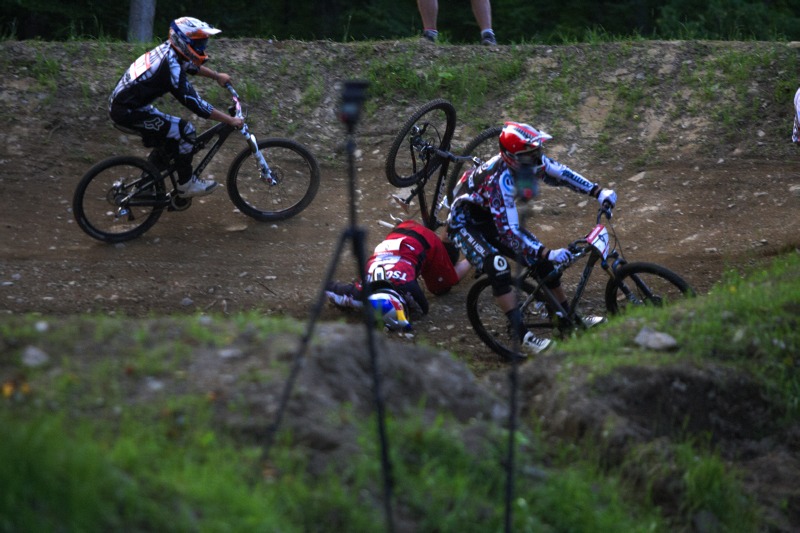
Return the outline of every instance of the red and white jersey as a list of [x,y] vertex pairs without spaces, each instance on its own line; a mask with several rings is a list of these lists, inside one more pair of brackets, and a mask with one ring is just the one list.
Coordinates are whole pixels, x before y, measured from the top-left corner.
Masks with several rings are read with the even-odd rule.
[[367,278],[369,282],[384,280],[398,287],[422,277],[426,286],[433,294],[442,294],[458,282],[458,278],[443,243],[435,233],[416,221],[404,221],[394,228],[375,249],[373,255],[367,260]]

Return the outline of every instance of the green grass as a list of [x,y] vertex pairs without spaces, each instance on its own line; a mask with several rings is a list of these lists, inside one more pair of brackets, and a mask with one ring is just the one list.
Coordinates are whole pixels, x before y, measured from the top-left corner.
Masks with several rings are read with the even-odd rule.
[[421,101],[442,98],[448,99],[456,105],[466,118],[469,113],[483,104],[490,89],[494,91],[520,76],[524,67],[524,58],[518,54],[509,59],[489,62],[479,55],[454,63],[447,57],[433,59],[431,65],[424,69],[414,67],[415,52],[411,51],[377,62],[373,62],[368,66],[365,76],[370,82],[370,97],[376,100],[395,99],[399,97],[412,97]]
[[[137,320],[105,316],[59,319],[36,316],[11,316],[0,319],[0,373],[4,378],[0,415],[4,436],[0,441],[0,461],[2,531],[100,530],[241,531],[373,531],[384,527],[382,475],[374,418],[361,419],[345,404],[330,416],[355,423],[359,453],[350,461],[311,475],[305,451],[286,430],[279,434],[266,463],[258,440],[238,438],[216,422],[215,412],[222,408],[248,417],[248,405],[236,398],[221,403],[212,390],[191,391],[182,387],[193,349],[220,349],[244,340],[271,347],[281,335],[302,333],[300,323],[250,313],[230,317],[214,316]],[[739,474],[722,460],[703,435],[637,444],[619,466],[604,463],[601,444],[590,439],[557,443],[532,422],[517,432],[517,466],[512,513],[515,531],[670,531],[701,513],[711,513],[728,532],[758,530],[759,514],[742,487]],[[622,366],[662,366],[679,362],[724,365],[752,376],[789,422],[800,415],[799,329],[800,257],[794,252],[776,258],[770,268],[744,274],[731,272],[708,294],[666,310],[648,309],[613,320],[597,334],[583,336],[562,344],[565,378],[583,367],[594,380]],[[422,530],[499,531],[504,525],[507,433],[500,427],[489,430],[481,444],[466,447],[461,424],[443,415],[432,421],[418,414],[404,419],[387,419],[394,478],[394,506]],[[632,333],[645,325],[675,336],[679,351],[659,354],[631,346]],[[145,375],[173,383],[157,402],[129,401],[132,385]],[[19,365],[23,348],[31,344],[58,355],[54,364],[38,369]],[[269,383],[273,369],[285,375],[285,365],[270,365],[243,375],[240,383]],[[679,507],[668,522],[653,497],[668,487]]]
[[[765,392],[775,399],[785,410],[787,420],[800,416],[800,341],[800,254],[792,252],[775,259],[769,269],[751,272],[746,275],[731,271],[715,286],[707,297],[691,300],[680,306],[666,310],[650,308],[637,310],[611,322],[601,335],[584,335],[572,341],[567,349],[571,364],[591,366],[596,375],[620,366],[643,364],[669,364],[677,361],[722,364],[756,377],[763,384]],[[644,326],[671,333],[680,347],[676,352],[660,353],[640,349],[629,342],[630,336]]]

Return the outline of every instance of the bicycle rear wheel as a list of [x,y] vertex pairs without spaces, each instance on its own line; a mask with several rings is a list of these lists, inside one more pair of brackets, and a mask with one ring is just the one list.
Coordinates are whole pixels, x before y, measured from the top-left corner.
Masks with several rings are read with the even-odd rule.
[[421,149],[425,147],[430,147],[445,151],[449,151],[456,124],[456,110],[451,103],[443,99],[437,99],[428,102],[418,109],[404,124],[394,140],[388,154],[385,167],[386,178],[394,186],[400,188],[413,186],[426,175],[430,177],[447,160],[435,154]]
[[320,169],[314,156],[302,145],[292,140],[280,138],[271,138],[258,141],[258,146],[277,181],[274,185],[262,179],[260,168],[249,147],[242,151],[232,162],[227,179],[227,189],[232,202],[244,214],[260,221],[274,221],[286,219],[296,215],[305,209],[313,200],[318,190],[320,182]]
[[116,156],[103,161],[95,165],[82,177],[73,195],[73,214],[79,227],[91,237],[107,243],[119,243],[139,237],[155,224],[162,214],[166,199],[164,182],[153,165],[144,159],[130,156]]
[[[488,277],[483,277],[474,283],[467,294],[467,316],[474,330],[480,339],[493,351],[508,361],[523,357],[514,347],[520,345],[514,337],[507,317],[496,304],[491,285]],[[545,313],[538,308],[535,301],[531,299],[529,303],[525,305],[535,288],[529,281],[523,281],[519,289],[513,288],[517,295],[517,300],[521,307],[523,322],[528,330],[541,338],[552,338],[557,330]]]
[[[483,161],[487,161],[499,153],[498,137],[502,131],[502,126],[496,126],[485,129],[471,140],[467,144],[460,154],[462,156],[473,156],[477,157]],[[464,162],[460,161],[455,161],[453,165],[447,181],[448,200],[452,201],[453,197],[453,192],[460,178],[464,171]]]
[[623,265],[616,272],[615,278],[610,280],[606,286],[605,301],[608,311],[616,314],[624,311],[627,307],[644,306],[653,306],[660,307],[694,296],[695,292],[689,284],[677,274],[666,268],[657,264],[642,262],[636,262]]

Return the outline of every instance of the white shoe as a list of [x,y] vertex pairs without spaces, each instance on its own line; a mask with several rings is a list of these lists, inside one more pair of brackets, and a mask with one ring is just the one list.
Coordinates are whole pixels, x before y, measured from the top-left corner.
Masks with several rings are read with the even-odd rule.
[[591,328],[603,323],[606,322],[606,318],[604,317],[592,315],[582,316],[581,318],[583,322],[587,328]]
[[521,347],[525,350],[534,354],[538,354],[546,350],[553,344],[551,340],[537,337],[531,332],[527,332],[524,337],[521,343]]
[[353,308],[360,309],[362,306],[362,302],[353,298],[352,296],[348,295],[344,295],[338,294],[332,291],[324,291],[327,297],[329,302],[334,305],[341,308]]
[[206,180],[198,178],[193,175],[189,181],[183,184],[178,184],[177,188],[179,196],[185,198],[199,196],[203,196],[212,193],[218,185],[218,183],[212,180]]

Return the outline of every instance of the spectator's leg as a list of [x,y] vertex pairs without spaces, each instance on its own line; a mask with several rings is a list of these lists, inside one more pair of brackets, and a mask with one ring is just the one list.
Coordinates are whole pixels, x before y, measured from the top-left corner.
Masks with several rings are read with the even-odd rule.
[[[418,8],[422,21],[424,30],[432,30],[436,31],[437,27],[438,7],[438,0],[417,0]],[[473,5],[476,0],[473,0]]]
[[490,0],[471,0],[471,2],[473,13],[481,31],[481,44],[486,45],[496,45],[496,38],[492,28],[491,7]]
[[[471,0],[472,9],[476,20],[480,28],[481,32],[492,29],[491,7],[490,0]],[[419,4],[425,0],[419,0]]]

